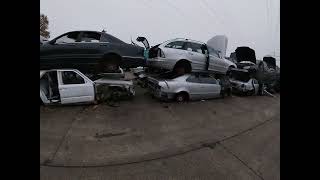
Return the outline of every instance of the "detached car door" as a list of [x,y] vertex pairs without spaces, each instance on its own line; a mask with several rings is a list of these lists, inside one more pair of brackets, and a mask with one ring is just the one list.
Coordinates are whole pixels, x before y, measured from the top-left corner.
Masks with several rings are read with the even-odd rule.
[[61,100],[61,104],[78,103],[89,102],[93,102],[95,99],[94,83],[88,78],[81,73],[77,71],[69,70],[60,70],[58,71],[59,91]]

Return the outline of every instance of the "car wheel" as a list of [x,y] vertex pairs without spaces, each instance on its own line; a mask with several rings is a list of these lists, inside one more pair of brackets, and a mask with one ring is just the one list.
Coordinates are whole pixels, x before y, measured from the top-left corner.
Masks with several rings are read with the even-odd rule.
[[178,93],[175,98],[175,100],[179,103],[186,102],[188,99],[188,97],[186,93]]
[[176,74],[181,75],[186,74],[184,73],[189,73],[193,70],[192,69],[190,62],[186,61],[187,60],[184,60],[180,61],[175,65],[173,70]]
[[100,68],[101,72],[115,72],[119,70],[120,63],[121,59],[118,55],[109,55],[105,57],[102,61],[101,63],[100,61]]

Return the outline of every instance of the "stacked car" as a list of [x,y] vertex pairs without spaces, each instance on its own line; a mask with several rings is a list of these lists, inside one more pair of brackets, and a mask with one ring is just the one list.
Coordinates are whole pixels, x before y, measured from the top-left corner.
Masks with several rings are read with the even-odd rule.
[[233,93],[248,95],[255,95],[263,89],[280,89],[280,71],[271,57],[265,57],[261,62],[256,60],[254,49],[247,47],[240,47],[226,59],[227,38],[221,35],[212,38],[206,43],[199,41],[183,38],[169,40],[151,47],[145,37],[138,37],[137,41],[143,44],[144,48],[134,43],[128,44],[105,32],[89,31],[73,31],[61,35],[45,43],[40,39],[40,102],[48,104],[89,103],[106,100],[111,97],[122,96],[134,97],[135,93],[133,80],[126,80],[123,69],[134,68],[133,73],[142,87],[147,87],[154,97],[164,100],[174,100],[180,102],[191,100],[218,98]]

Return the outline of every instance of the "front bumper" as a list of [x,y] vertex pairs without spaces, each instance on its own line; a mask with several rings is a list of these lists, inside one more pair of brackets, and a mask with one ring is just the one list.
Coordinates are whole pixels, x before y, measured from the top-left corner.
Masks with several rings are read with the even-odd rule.
[[169,100],[175,99],[174,98],[174,93],[163,92],[163,91],[157,89],[157,90],[150,89],[151,94],[156,98],[164,101]]

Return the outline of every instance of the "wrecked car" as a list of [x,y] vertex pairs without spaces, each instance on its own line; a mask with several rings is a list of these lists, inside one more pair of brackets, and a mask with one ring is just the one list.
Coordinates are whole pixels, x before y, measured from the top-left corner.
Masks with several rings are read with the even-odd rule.
[[190,100],[197,100],[214,98],[221,97],[221,91],[222,89],[219,80],[218,80],[211,76],[207,73],[191,73],[182,75],[178,75],[171,71],[160,75],[160,76],[156,77],[148,77],[148,86],[153,96],[162,100],[174,100],[178,102],[182,102]]
[[251,75],[248,71],[248,70],[237,69],[233,69],[232,72],[232,77],[230,78],[230,82],[232,87],[232,91],[234,94],[245,95],[249,95],[247,96],[253,95],[257,95],[259,91],[259,85],[258,80],[257,80],[253,77]]
[[259,62],[258,66],[258,70],[256,76],[260,83],[264,85],[266,90],[270,92],[280,92],[280,69],[276,64],[276,59],[270,56],[265,56],[263,59],[263,61]]
[[145,65],[144,52],[144,48],[137,45],[128,44],[113,36],[104,32],[90,31],[72,31],[61,35],[40,46],[40,70],[68,68],[77,69],[84,73],[116,72],[120,67],[125,68],[131,68]]
[[[109,77],[105,76],[93,81],[83,74],[78,70],[74,69],[57,69],[55,70],[44,70],[40,71],[40,103],[46,104],[63,104],[86,103],[92,103],[100,101],[105,99],[106,94],[105,93],[106,91],[121,90],[131,97],[135,95],[134,87],[132,81],[128,81],[123,79],[113,79]],[[109,95],[113,95],[112,93]]]
[[146,63],[147,67],[168,70],[172,70],[181,74],[185,73],[189,73],[195,70],[208,70],[213,71],[219,73],[226,74],[230,68],[236,68],[236,64],[224,58],[225,56],[227,45],[227,38],[224,36],[215,36],[206,43],[198,41],[183,38],[179,38],[173,39],[157,45],[150,48],[148,41],[143,37],[138,37],[137,40],[143,43],[148,51],[147,59]]

